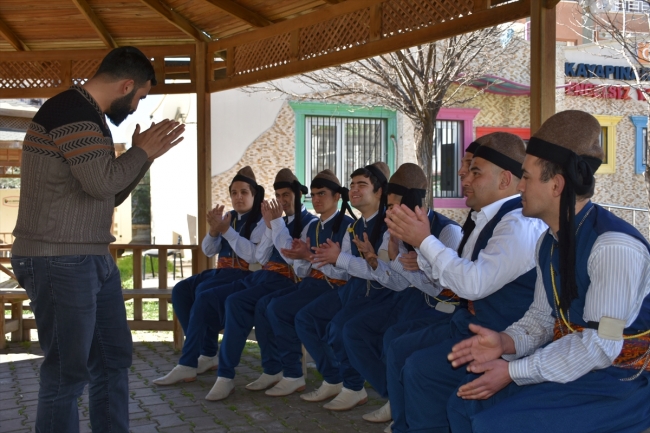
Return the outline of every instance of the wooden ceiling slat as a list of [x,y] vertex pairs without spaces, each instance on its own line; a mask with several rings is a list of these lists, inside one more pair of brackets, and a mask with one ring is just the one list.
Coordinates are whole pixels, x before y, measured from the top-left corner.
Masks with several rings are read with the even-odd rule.
[[231,15],[255,27],[264,27],[273,24],[273,22],[261,15],[230,0],[207,0],[207,1]]
[[87,0],[72,0],[82,14],[87,20],[90,25],[97,33],[100,38],[108,48],[117,48],[117,44],[102,22],[96,15],[92,9],[86,1]]
[[201,31],[197,29],[185,18],[176,12],[163,5],[159,0],[139,0],[143,3],[161,15],[167,21],[198,41],[210,42],[212,40]]
[[20,51],[29,51],[29,47],[15,35],[13,31],[0,19],[0,35],[9,42],[9,43],[15,50]]

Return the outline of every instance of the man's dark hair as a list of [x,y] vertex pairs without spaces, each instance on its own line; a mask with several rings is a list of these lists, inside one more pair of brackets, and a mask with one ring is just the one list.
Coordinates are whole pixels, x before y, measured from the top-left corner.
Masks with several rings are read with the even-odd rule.
[[381,187],[381,183],[380,182],[375,175],[373,175],[370,171],[365,168],[358,168],[350,175],[350,179],[359,176],[363,176],[367,178],[369,178],[370,181],[373,186],[373,192],[377,192]]
[[157,82],[154,69],[149,59],[137,48],[130,46],[125,46],[114,49],[105,56],[96,72],[95,77],[102,75],[106,75],[112,80],[133,79],[135,83],[136,88],[142,87],[147,81],[151,81],[151,85],[155,86]]
[[[559,164],[538,157],[537,164],[541,169],[540,178],[541,182],[545,183],[549,181],[556,175],[564,175],[564,172],[562,168]],[[584,195],[576,196],[576,199],[581,200],[589,199],[594,196],[595,190],[595,180],[588,192]]]

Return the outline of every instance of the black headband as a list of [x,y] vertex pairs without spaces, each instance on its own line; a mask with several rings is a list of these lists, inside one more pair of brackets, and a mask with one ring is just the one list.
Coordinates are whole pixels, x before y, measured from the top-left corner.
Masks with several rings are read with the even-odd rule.
[[386,176],[384,174],[380,169],[375,166],[371,165],[370,165],[363,167],[367,170],[373,175],[377,178],[378,182],[382,185],[382,187],[386,184],[387,180]]
[[474,141],[466,148],[465,152],[468,153],[472,153],[472,154],[476,153],[476,150],[481,146],[478,142]]
[[543,159],[561,166],[565,185],[560,197],[559,222],[559,228],[558,232],[561,285],[559,308],[564,312],[568,311],[573,300],[578,297],[575,269],[576,257],[576,250],[575,237],[576,233],[575,222],[575,211],[576,195],[584,195],[589,193],[595,184],[594,173],[603,162],[597,158],[579,155],[571,150],[532,136],[526,150],[527,154]]
[[498,151],[487,146],[479,146],[474,153],[474,157],[480,157],[496,165],[505,170],[509,171],[518,178],[522,178],[522,164]]
[[404,197],[408,195],[412,192],[420,198],[426,198],[426,190],[417,188],[408,188],[402,185],[394,183],[389,182],[387,186],[387,194],[395,194]]
[[327,188],[336,193],[340,193],[341,185],[333,181],[323,178],[315,177],[311,183],[310,188]]
[[[294,182],[282,181],[273,183],[274,190],[276,190],[286,188],[292,189],[295,193],[299,192],[303,194],[308,194],[308,190],[306,186],[302,185],[296,180],[292,181]],[[296,185],[297,183],[297,188],[295,187]]]
[[251,178],[248,177],[240,174],[236,174],[238,175],[235,175],[232,181],[232,183],[239,181],[245,182],[251,185],[254,189],[257,185],[256,181]]
[[578,155],[571,150],[536,137],[531,137],[528,145],[526,149],[526,153],[555,163],[563,167],[573,158],[578,157],[585,161],[591,168],[594,173],[595,173],[603,162],[598,158],[582,155]]

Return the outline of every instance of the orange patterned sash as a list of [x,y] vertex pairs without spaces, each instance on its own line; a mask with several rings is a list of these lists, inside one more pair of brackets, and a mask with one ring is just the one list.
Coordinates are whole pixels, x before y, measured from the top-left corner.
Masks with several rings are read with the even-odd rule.
[[275,272],[288,278],[294,279],[294,274],[291,268],[288,264],[284,263],[273,262],[268,262],[262,269],[269,271]]
[[[650,334],[639,337],[630,339],[625,339],[622,350],[618,357],[614,360],[613,365],[620,368],[640,370],[644,368],[646,357],[650,355]],[[555,323],[553,341],[558,340],[569,333],[561,323],[561,319],[557,319]],[[570,326],[577,332],[582,332],[585,328],[571,323]],[[650,371],[650,364],[645,366],[645,370]]]
[[220,257],[217,262],[217,269],[225,268],[234,269],[249,270],[249,263],[244,260],[240,258],[224,257],[222,258]]
[[468,308],[469,312],[473,315],[476,315],[473,302],[474,301],[468,300]]
[[309,275],[309,277],[316,278],[314,279],[324,280],[328,281],[331,285],[341,286],[347,283],[348,282],[344,280],[332,279],[328,278],[324,273],[316,269],[312,269]]

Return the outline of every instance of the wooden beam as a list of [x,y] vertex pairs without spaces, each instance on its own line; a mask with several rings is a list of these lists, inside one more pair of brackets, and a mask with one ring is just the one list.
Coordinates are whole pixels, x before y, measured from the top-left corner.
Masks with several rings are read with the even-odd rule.
[[196,40],[202,42],[211,42],[211,38],[195,27],[192,23],[182,16],[168,7],[158,0],[140,0],[140,1],[163,17],[165,20]]
[[[316,70],[383,54],[409,47],[441,39],[524,18],[530,15],[530,0],[521,0],[512,3],[482,11],[410,32],[387,37],[361,45],[320,56],[309,58],[246,74],[230,76],[210,82],[210,91],[214,92],[253,84]],[[210,44],[210,47],[225,45],[226,39]],[[361,3],[368,0],[355,0],[355,2],[348,2],[341,5]],[[269,28],[265,28],[251,33],[264,32]],[[284,23],[279,23],[271,27],[279,26]]]
[[[211,66],[211,54],[209,57],[208,45],[204,43],[196,43],[196,55],[194,64],[196,81],[197,105],[197,160],[198,228],[198,239],[203,239],[208,232],[209,228],[205,217],[210,209],[212,204],[211,183],[212,172],[211,167],[211,95],[208,90],[208,73],[212,75]],[[211,260],[200,251],[192,251],[193,255],[198,255],[197,271],[201,272],[211,267]]]
[[530,106],[530,133],[535,133],[544,121],[555,113],[555,88],[556,47],[555,43],[556,35],[556,8],[548,9],[544,7],[545,0],[531,0],[531,41],[531,83]]
[[12,47],[18,51],[29,51],[29,47],[17,37],[9,27],[4,22],[0,20],[0,34],[3,38],[7,40]]
[[560,1],[561,0],[545,0],[544,3],[544,8],[549,9],[551,9],[555,7]]
[[86,0],[71,0],[76,6],[107,47],[110,48],[117,48],[118,46],[100,19],[96,15]]
[[346,0],[323,0],[327,3],[332,4],[337,4],[342,2]]
[[260,14],[230,0],[207,0],[207,1],[231,15],[249,24],[254,27],[265,27],[274,23]]

